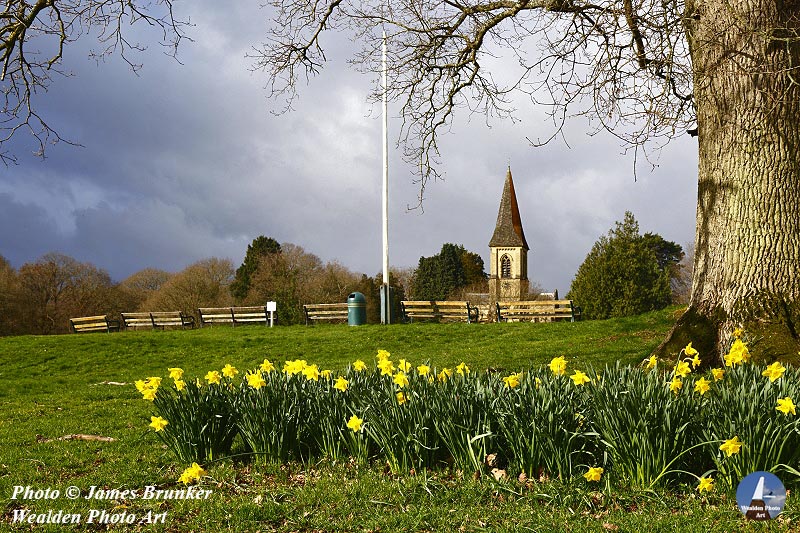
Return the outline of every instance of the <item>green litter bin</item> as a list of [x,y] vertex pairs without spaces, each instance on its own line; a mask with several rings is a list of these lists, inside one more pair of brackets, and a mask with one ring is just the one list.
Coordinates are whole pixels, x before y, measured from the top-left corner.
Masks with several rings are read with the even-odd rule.
[[347,300],[348,312],[348,325],[355,326],[364,325],[366,322],[366,298],[361,292],[354,292],[349,295]]

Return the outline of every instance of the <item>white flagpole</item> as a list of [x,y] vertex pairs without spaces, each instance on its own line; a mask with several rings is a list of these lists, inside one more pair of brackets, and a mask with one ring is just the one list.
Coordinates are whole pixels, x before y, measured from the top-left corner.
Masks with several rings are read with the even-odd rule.
[[389,170],[388,163],[388,99],[387,92],[388,88],[387,73],[387,46],[386,33],[384,29],[383,33],[382,50],[383,114],[382,128],[383,132],[383,190],[382,195],[383,213],[383,289],[384,293],[382,315],[382,322],[386,324],[390,324],[390,316],[389,312],[391,305],[389,287],[389,241],[388,218],[388,174]]

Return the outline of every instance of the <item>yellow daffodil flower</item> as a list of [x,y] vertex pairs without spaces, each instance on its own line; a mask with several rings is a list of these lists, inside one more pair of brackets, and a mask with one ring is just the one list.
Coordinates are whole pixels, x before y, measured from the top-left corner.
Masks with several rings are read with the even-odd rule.
[[445,382],[448,378],[452,376],[453,371],[449,368],[443,368],[439,373],[436,378],[441,382]]
[[209,371],[205,376],[206,381],[210,384],[219,384],[221,380],[221,376],[219,372],[214,370],[215,371]]
[[393,377],[393,381],[398,387],[403,388],[408,386],[409,382],[408,378],[404,372],[397,372]]
[[514,388],[519,386],[522,375],[522,373],[516,373],[502,378],[506,388]]
[[319,370],[316,364],[312,365],[307,365],[302,371],[303,375],[305,376],[308,381],[318,381],[320,374]]
[[246,375],[246,379],[249,386],[257,390],[266,385],[266,382],[260,372],[255,374],[255,373],[250,373]]
[[699,482],[697,489],[700,492],[711,492],[714,488],[714,482],[712,478],[702,477]]
[[406,395],[401,391],[400,391],[396,393],[396,398],[398,402],[398,405],[402,405],[406,403],[407,399]]
[[185,381],[181,380],[175,380],[174,383],[175,387],[178,392],[183,391],[185,388]]
[[750,356],[746,344],[737,338],[732,345],[728,354],[724,357],[726,366],[733,367],[739,364],[742,364],[748,361]]
[[379,361],[383,360],[387,360],[391,357],[390,352],[387,351],[382,349],[379,349],[377,353],[376,357]]
[[775,362],[770,365],[762,372],[762,376],[768,377],[771,383],[778,379],[782,377],[786,369],[780,362]]
[[656,368],[657,364],[657,358],[655,355],[651,355],[647,360],[646,370],[650,370]]
[[693,368],[695,368],[695,369],[700,366],[701,362],[701,360],[698,355],[695,355],[692,360],[691,363]]
[[564,375],[566,371],[567,362],[563,356],[558,356],[560,357],[553,358],[549,364],[550,369],[554,375]]
[[151,389],[149,388],[142,391],[143,399],[151,401],[154,401],[157,391],[156,389]]
[[463,362],[456,367],[456,372],[461,375],[465,375],[469,373],[470,371],[469,367]]
[[183,373],[184,373],[183,369],[175,367],[168,369],[169,373],[169,377],[175,381],[182,379]]
[[400,359],[398,363],[398,369],[403,372],[407,372],[411,369],[411,364],[404,359]]
[[601,478],[604,471],[603,467],[592,467],[583,475],[587,481],[591,481],[598,482]]
[[196,463],[191,464],[193,465],[184,470],[184,471],[178,481],[188,484],[194,481],[199,481],[207,472]]
[[364,420],[353,414],[347,422],[346,426],[354,432],[358,432],[361,430]]
[[570,376],[576,386],[579,386],[592,381],[586,374],[579,370],[576,370],[573,375]]
[[151,422],[148,427],[152,427],[156,432],[163,431],[164,427],[169,424],[167,420],[159,416],[151,416]]
[[791,413],[792,415],[796,415],[796,407],[791,398],[787,396],[788,397],[782,398],[777,400],[777,405],[776,410],[777,410],[787,415]]
[[737,339],[741,338],[744,333],[743,329],[738,327],[734,329],[732,333],[733,337]]
[[690,341],[684,349],[684,353],[688,356],[691,357],[698,354],[697,350],[692,347],[692,343]]
[[731,439],[727,440],[720,446],[720,450],[724,452],[728,457],[739,452],[743,444],[739,439],[738,436],[735,436]]
[[294,375],[302,372],[307,366],[306,360],[297,359],[293,361],[288,361],[284,364],[283,371],[288,375]]
[[222,371],[223,376],[228,377],[226,378],[231,378],[235,377],[238,373],[238,370],[234,367],[229,364],[226,364]]
[[417,371],[419,375],[424,375],[422,376],[429,374],[429,373],[431,369],[430,367],[424,364],[417,366]]
[[669,387],[670,391],[675,393],[677,395],[680,389],[682,389],[683,384],[681,380],[681,379],[676,376],[675,375],[669,385]]
[[725,372],[725,370],[721,368],[713,368],[711,371],[715,381],[718,381],[723,379]]
[[341,392],[345,392],[348,388],[349,384],[348,380],[341,376],[339,376],[336,381],[332,388],[334,388],[341,391]]
[[688,363],[684,361],[679,361],[676,365],[674,371],[675,375],[682,378],[687,376],[691,372],[691,368],[690,368]]
[[260,368],[261,372],[268,373],[269,373],[275,370],[275,368],[272,362],[265,358],[263,362],[261,363]]
[[358,359],[352,364],[352,368],[356,371],[358,372],[365,371],[367,367],[363,360]]
[[694,391],[697,392],[701,395],[703,395],[710,390],[710,382],[705,379],[705,377],[701,377],[695,384]]
[[332,370],[326,369],[327,370],[322,370],[320,373],[320,377],[325,378],[323,379],[328,379],[330,378],[332,374]]

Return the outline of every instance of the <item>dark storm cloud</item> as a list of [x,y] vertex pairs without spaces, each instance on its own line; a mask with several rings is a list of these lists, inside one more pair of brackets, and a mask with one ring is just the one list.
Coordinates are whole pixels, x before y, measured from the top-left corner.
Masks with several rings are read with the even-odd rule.
[[[267,14],[249,5],[204,1],[191,4],[193,42],[183,43],[180,65],[154,47],[140,57],[145,66],[138,77],[117,57],[98,65],[86,59],[91,43],[83,40],[68,50],[66,62],[74,77],[57,80],[41,102],[43,112],[63,136],[84,146],[51,146],[44,162],[22,155],[20,165],[0,169],[0,252],[18,266],[54,249],[107,269],[118,280],[148,265],[175,271],[200,258],[215,256],[241,261],[248,243],[260,234],[295,243],[327,260],[336,259],[354,270],[374,274],[381,270],[380,182],[381,164],[379,112],[365,100],[372,80],[347,68],[350,42],[336,33],[327,38],[329,63],[321,75],[302,90],[293,112],[277,116],[269,113],[280,105],[266,99],[264,74],[250,71],[251,61],[244,56],[263,37]],[[423,209],[407,210],[416,203],[419,190],[397,150],[391,152],[390,260],[394,266],[415,266],[420,256],[435,254],[444,242],[460,243],[486,257],[507,166],[511,164],[527,237],[532,249],[530,277],[549,289],[564,291],[593,242],[631,209],[645,231],[653,231],[682,244],[692,239],[696,188],[696,147],[690,140],[674,143],[664,153],[655,173],[640,164],[638,181],[634,182],[632,157],[620,155],[619,143],[610,136],[587,137],[583,123],[569,122],[566,132],[570,147],[559,141],[540,149],[531,148],[526,138],[545,138],[551,130],[542,111],[521,103],[517,122],[493,120],[489,129],[483,120],[459,115],[450,133],[441,138],[443,180],[429,184]],[[395,140],[399,121],[393,118],[390,129]]]

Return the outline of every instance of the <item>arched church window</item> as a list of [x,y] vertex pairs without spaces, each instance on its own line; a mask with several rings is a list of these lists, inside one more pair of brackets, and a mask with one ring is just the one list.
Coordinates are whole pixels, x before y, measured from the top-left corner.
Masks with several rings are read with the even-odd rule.
[[507,255],[503,255],[500,260],[500,268],[501,278],[511,278],[511,258]]

